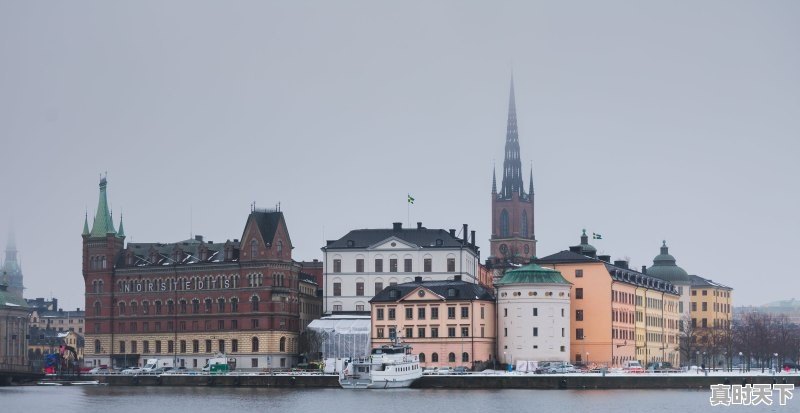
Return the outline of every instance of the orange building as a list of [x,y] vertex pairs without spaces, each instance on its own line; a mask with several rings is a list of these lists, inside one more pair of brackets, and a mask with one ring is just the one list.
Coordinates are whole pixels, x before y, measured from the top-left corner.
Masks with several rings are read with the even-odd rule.
[[490,290],[479,284],[462,281],[457,274],[452,281],[423,281],[421,276],[415,277],[415,281],[389,286],[371,298],[371,339],[373,348],[389,343],[395,337],[401,338],[403,342],[412,346],[414,353],[419,355],[420,364],[425,367],[462,366],[472,369],[481,369],[494,364],[496,360],[495,297]]
[[560,271],[566,280],[573,284],[571,299],[571,359],[575,362],[619,368],[626,360],[638,360],[643,366],[650,362],[667,361],[677,366],[680,362],[679,349],[679,314],[678,309],[679,295],[673,284],[628,268],[628,261],[610,261],[610,256],[605,255],[597,256],[595,248],[589,244],[584,231],[580,245],[537,260],[538,264]]

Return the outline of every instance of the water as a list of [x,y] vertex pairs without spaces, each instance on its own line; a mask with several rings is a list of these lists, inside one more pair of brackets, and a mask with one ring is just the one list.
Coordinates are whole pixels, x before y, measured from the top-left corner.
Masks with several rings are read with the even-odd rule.
[[[273,411],[315,413],[390,413],[394,412],[415,413],[479,412],[484,413],[543,412],[590,412],[594,413],[655,412],[677,412],[684,413],[705,412],[712,409],[709,404],[710,391],[688,390],[478,390],[406,389],[382,390],[305,389],[162,387],[66,386],[31,386],[27,387],[0,387],[0,412],[27,412],[56,411],[60,413],[82,412],[147,413],[170,411],[182,413],[236,413]],[[778,406],[777,399],[772,406],[718,406],[713,409],[735,412],[791,412],[800,409],[800,394],[784,406]]]

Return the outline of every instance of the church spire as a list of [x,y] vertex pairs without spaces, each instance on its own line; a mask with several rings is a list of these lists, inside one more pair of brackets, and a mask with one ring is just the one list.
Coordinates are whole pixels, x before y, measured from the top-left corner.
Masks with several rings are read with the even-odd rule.
[[533,180],[532,165],[531,168],[529,182],[529,193],[528,195],[532,197],[534,193]]
[[511,80],[506,138],[505,151],[505,158],[503,168],[502,194],[504,198],[510,198],[515,193],[521,196],[523,192],[523,187],[521,175],[521,170],[520,151],[518,139],[517,122],[515,102],[514,83],[512,76]]
[[90,235],[90,233],[88,225],[88,212],[89,211],[85,212],[85,219],[84,226],[83,230],[82,235],[86,236]]
[[497,193],[496,178],[496,169],[493,165],[493,170],[492,189],[492,194],[496,194]]
[[120,214],[120,218],[119,229],[116,234],[118,238],[122,238],[125,237],[123,226],[123,219],[122,214]]
[[94,219],[90,235],[93,237],[104,237],[108,234],[116,234],[108,205],[106,192],[107,180],[104,176],[100,181],[99,185],[100,191],[98,205],[96,215]]

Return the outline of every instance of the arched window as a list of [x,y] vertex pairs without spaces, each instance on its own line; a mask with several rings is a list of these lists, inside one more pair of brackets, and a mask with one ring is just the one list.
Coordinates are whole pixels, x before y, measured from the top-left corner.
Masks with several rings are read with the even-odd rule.
[[104,291],[104,283],[101,279],[100,281],[98,281],[99,288],[98,292],[101,293],[105,292]]
[[125,313],[125,304],[124,302],[120,302],[119,305],[119,315],[124,315]]
[[175,312],[175,305],[173,301],[172,300],[168,300],[167,303],[168,314],[174,314]]
[[456,358],[455,353],[451,352],[448,356],[448,361],[451,362],[455,362]]
[[180,313],[183,314],[187,313],[187,301],[183,299],[182,298],[179,302],[180,309]]
[[234,297],[232,298],[231,299],[231,312],[238,312],[238,298]]
[[431,361],[435,363],[439,361],[438,358],[438,353],[434,352],[431,356]]
[[426,358],[424,353],[420,353],[418,357],[419,357],[419,362],[424,363],[426,362]]
[[206,314],[207,313],[210,313],[212,310],[213,302],[211,298],[206,298],[204,301],[205,305],[204,305]]
[[462,355],[462,362],[469,362],[469,354],[467,352],[463,352]]
[[218,311],[219,313],[223,313],[225,310],[225,299],[223,298],[218,298],[217,303],[218,301]]
[[197,313],[199,313],[200,305],[200,304],[199,300],[195,298],[196,299],[192,299],[192,312],[196,314]]
[[101,313],[101,305],[99,301],[94,303],[94,314],[95,316],[99,316]]
[[527,213],[524,209],[522,212],[521,221],[521,236],[527,238],[529,233],[528,224],[528,218]]
[[509,226],[509,215],[507,210],[503,209],[500,216],[500,238],[506,238],[510,235]]
[[254,239],[251,242],[250,249],[251,259],[255,259],[258,255],[258,241]]
[[134,301],[133,300],[130,304],[130,313],[131,315],[135,315],[137,313],[138,307],[136,302]]
[[286,337],[281,337],[281,338],[279,342],[279,351],[281,352],[285,352],[286,350]]
[[256,337],[252,337],[252,352],[258,352],[259,350],[259,339]]
[[253,296],[252,298],[251,296],[251,311],[259,311],[259,299],[257,296]]
[[283,246],[282,242],[280,239],[277,243],[277,256],[280,257],[282,256]]
[[95,354],[97,354],[101,353],[101,345],[100,340],[95,340],[94,343],[94,350]]

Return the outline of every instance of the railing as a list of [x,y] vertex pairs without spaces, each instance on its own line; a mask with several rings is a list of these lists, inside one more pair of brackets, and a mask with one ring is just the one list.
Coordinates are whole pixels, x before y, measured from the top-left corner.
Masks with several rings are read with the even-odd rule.
[[4,363],[0,363],[0,371],[4,372],[27,373],[37,373],[37,371],[32,367],[28,365],[20,364]]

